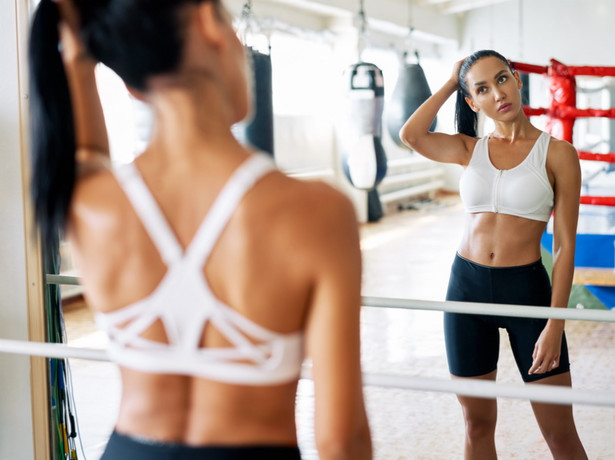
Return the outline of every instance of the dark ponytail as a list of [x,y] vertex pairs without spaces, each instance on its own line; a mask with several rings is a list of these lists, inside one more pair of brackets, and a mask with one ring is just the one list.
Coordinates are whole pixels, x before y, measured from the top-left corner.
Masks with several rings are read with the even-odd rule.
[[179,65],[182,55],[184,36],[184,8],[188,5],[209,1],[220,7],[219,0],[131,0],[122,1],[100,0],[76,0],[75,4],[79,7],[82,29],[82,38],[91,56],[116,72],[128,86],[141,91],[145,90],[149,76],[164,74],[176,70]]
[[508,60],[499,53],[493,50],[479,50],[466,58],[460,67],[458,78],[460,88],[457,93],[455,118],[457,131],[472,137],[476,137],[477,133],[478,115],[469,106],[464,98],[471,96],[465,80],[466,74],[475,62],[485,57],[495,57],[503,61],[512,73],[513,71]]
[[69,88],[59,47],[59,11],[56,3],[51,0],[41,0],[33,17],[29,46],[29,89],[31,161],[32,165],[31,190],[34,207],[35,220],[39,227],[44,244],[51,246],[58,238],[65,225],[75,181],[75,130]]
[[[74,119],[69,88],[59,46],[59,8],[53,0],[41,0],[35,12],[31,28],[29,51],[30,80],[31,152],[32,167],[31,190],[37,223],[41,231],[44,242],[54,242],[65,226],[75,182],[75,153],[76,147]],[[184,33],[185,7],[207,1],[220,8],[220,0],[73,0],[80,17],[80,36],[90,56],[114,70],[130,86],[139,90],[145,90],[150,76],[172,72],[178,68],[182,57]]]
[[476,137],[478,118],[477,113],[473,111],[467,103],[465,99],[466,96],[461,89],[457,91],[455,115],[455,119],[457,132],[465,134],[472,137]]

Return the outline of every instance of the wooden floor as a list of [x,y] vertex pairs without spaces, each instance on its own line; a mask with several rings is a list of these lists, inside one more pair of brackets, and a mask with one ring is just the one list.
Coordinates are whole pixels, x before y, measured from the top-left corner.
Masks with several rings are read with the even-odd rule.
[[[364,296],[375,296],[443,300],[450,266],[461,235],[463,211],[456,197],[447,197],[420,205],[415,209],[390,214],[377,223],[362,225],[361,240],[364,262]],[[415,459],[436,460],[462,459],[463,425],[461,411],[454,395],[448,394],[366,387],[366,396],[375,449],[375,458],[379,460]],[[365,371],[448,378],[442,331],[442,314],[437,312],[409,311],[365,307],[362,313],[362,358]],[[72,360],[73,383],[82,440],[88,459],[97,459],[113,426],[120,390],[117,371],[111,364]],[[570,350],[574,386],[578,389],[615,391],[615,328],[613,324],[568,321],[566,326]],[[498,404],[499,414],[496,441],[500,458],[534,460],[551,458],[534,419],[528,402],[502,399]],[[615,408],[575,406],[574,411],[578,430],[591,460],[615,460]],[[90,312],[77,306],[65,312],[69,343],[76,346],[104,347],[107,339],[92,325]],[[313,392],[310,381],[301,381],[297,400],[297,418],[302,454],[305,459],[315,459],[312,417]],[[521,384],[506,338],[502,334],[498,380]]]

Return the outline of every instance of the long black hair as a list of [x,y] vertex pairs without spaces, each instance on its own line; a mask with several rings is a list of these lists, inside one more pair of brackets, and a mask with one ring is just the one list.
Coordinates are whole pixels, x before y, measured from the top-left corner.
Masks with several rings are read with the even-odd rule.
[[495,57],[499,59],[513,72],[509,62],[506,58],[499,53],[493,50],[478,50],[465,59],[460,67],[458,78],[460,88],[457,92],[455,119],[458,133],[459,132],[476,138],[478,115],[469,106],[465,100],[466,97],[471,97],[470,92],[465,79],[467,73],[475,62],[485,57]]
[[[52,242],[57,239],[65,225],[75,182],[75,129],[69,89],[60,50],[58,27],[60,19],[58,5],[52,0],[41,0],[34,15],[31,27],[29,47],[29,83],[31,154],[32,167],[31,188],[35,217],[44,242]],[[170,72],[178,68],[182,57],[184,6],[209,1],[219,4],[219,0],[72,0],[80,16],[80,34],[87,52],[93,59],[106,65],[116,72],[127,85],[145,91],[149,77]]]

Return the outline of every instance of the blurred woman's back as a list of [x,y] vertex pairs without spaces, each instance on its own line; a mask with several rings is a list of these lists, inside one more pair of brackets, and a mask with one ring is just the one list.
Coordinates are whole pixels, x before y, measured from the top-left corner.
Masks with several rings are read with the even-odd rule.
[[[79,264],[88,303],[110,338],[110,356],[120,365],[123,388],[118,420],[104,458],[163,458],[172,449],[184,455],[244,455],[238,458],[298,458],[295,418],[295,395],[303,356],[311,357],[314,382],[316,440],[321,458],[372,458],[361,384],[359,327],[361,265],[356,220],[349,200],[327,185],[293,180],[274,169],[272,160],[246,150],[234,139],[229,128],[249,113],[244,50],[233,31],[228,13],[218,1],[94,1],[59,2],[63,64],[72,103],[57,103],[39,80],[50,79],[35,66],[54,50],[37,45],[37,30],[52,31],[54,2],[43,0],[34,20],[31,45],[33,116],[33,191],[38,220],[45,238],[52,238],[64,223]],[[104,163],[109,150],[93,74],[95,61],[104,62],[122,77],[134,96],[150,104],[156,118],[151,142],[134,163],[111,170]],[[50,177],[55,164],[64,164],[58,177]],[[49,115],[49,106],[65,107],[59,114]],[[74,133],[58,126],[73,125]]]

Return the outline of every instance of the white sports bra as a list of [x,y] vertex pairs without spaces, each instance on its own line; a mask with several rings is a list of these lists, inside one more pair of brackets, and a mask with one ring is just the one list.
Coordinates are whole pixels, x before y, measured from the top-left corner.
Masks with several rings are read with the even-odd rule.
[[547,222],[551,215],[554,204],[554,193],[548,178],[546,170],[546,160],[550,137],[548,133],[542,132],[527,156],[521,163],[512,169],[504,170],[497,169],[492,163],[489,156],[488,143],[489,135],[477,140],[470,162],[461,176],[460,183],[460,195],[468,213],[477,213],[486,212],[507,214],[528,219]]
[[[203,274],[203,267],[211,251],[245,193],[262,177],[275,168],[271,159],[262,154],[256,154],[243,163],[228,180],[185,251],[181,247],[160,209],[133,163],[115,169],[115,175],[168,268],[164,278],[152,293],[135,303],[111,312],[96,314],[96,323],[110,336],[109,356],[116,364],[144,372],[190,375],[228,383],[250,385],[274,385],[298,378],[303,360],[303,332],[284,334],[272,331],[260,326],[223,303],[214,296]],[[224,336],[233,346],[222,348],[205,348],[200,346],[202,334],[208,322]],[[169,343],[148,340],[140,335],[156,322],[162,322]]]

